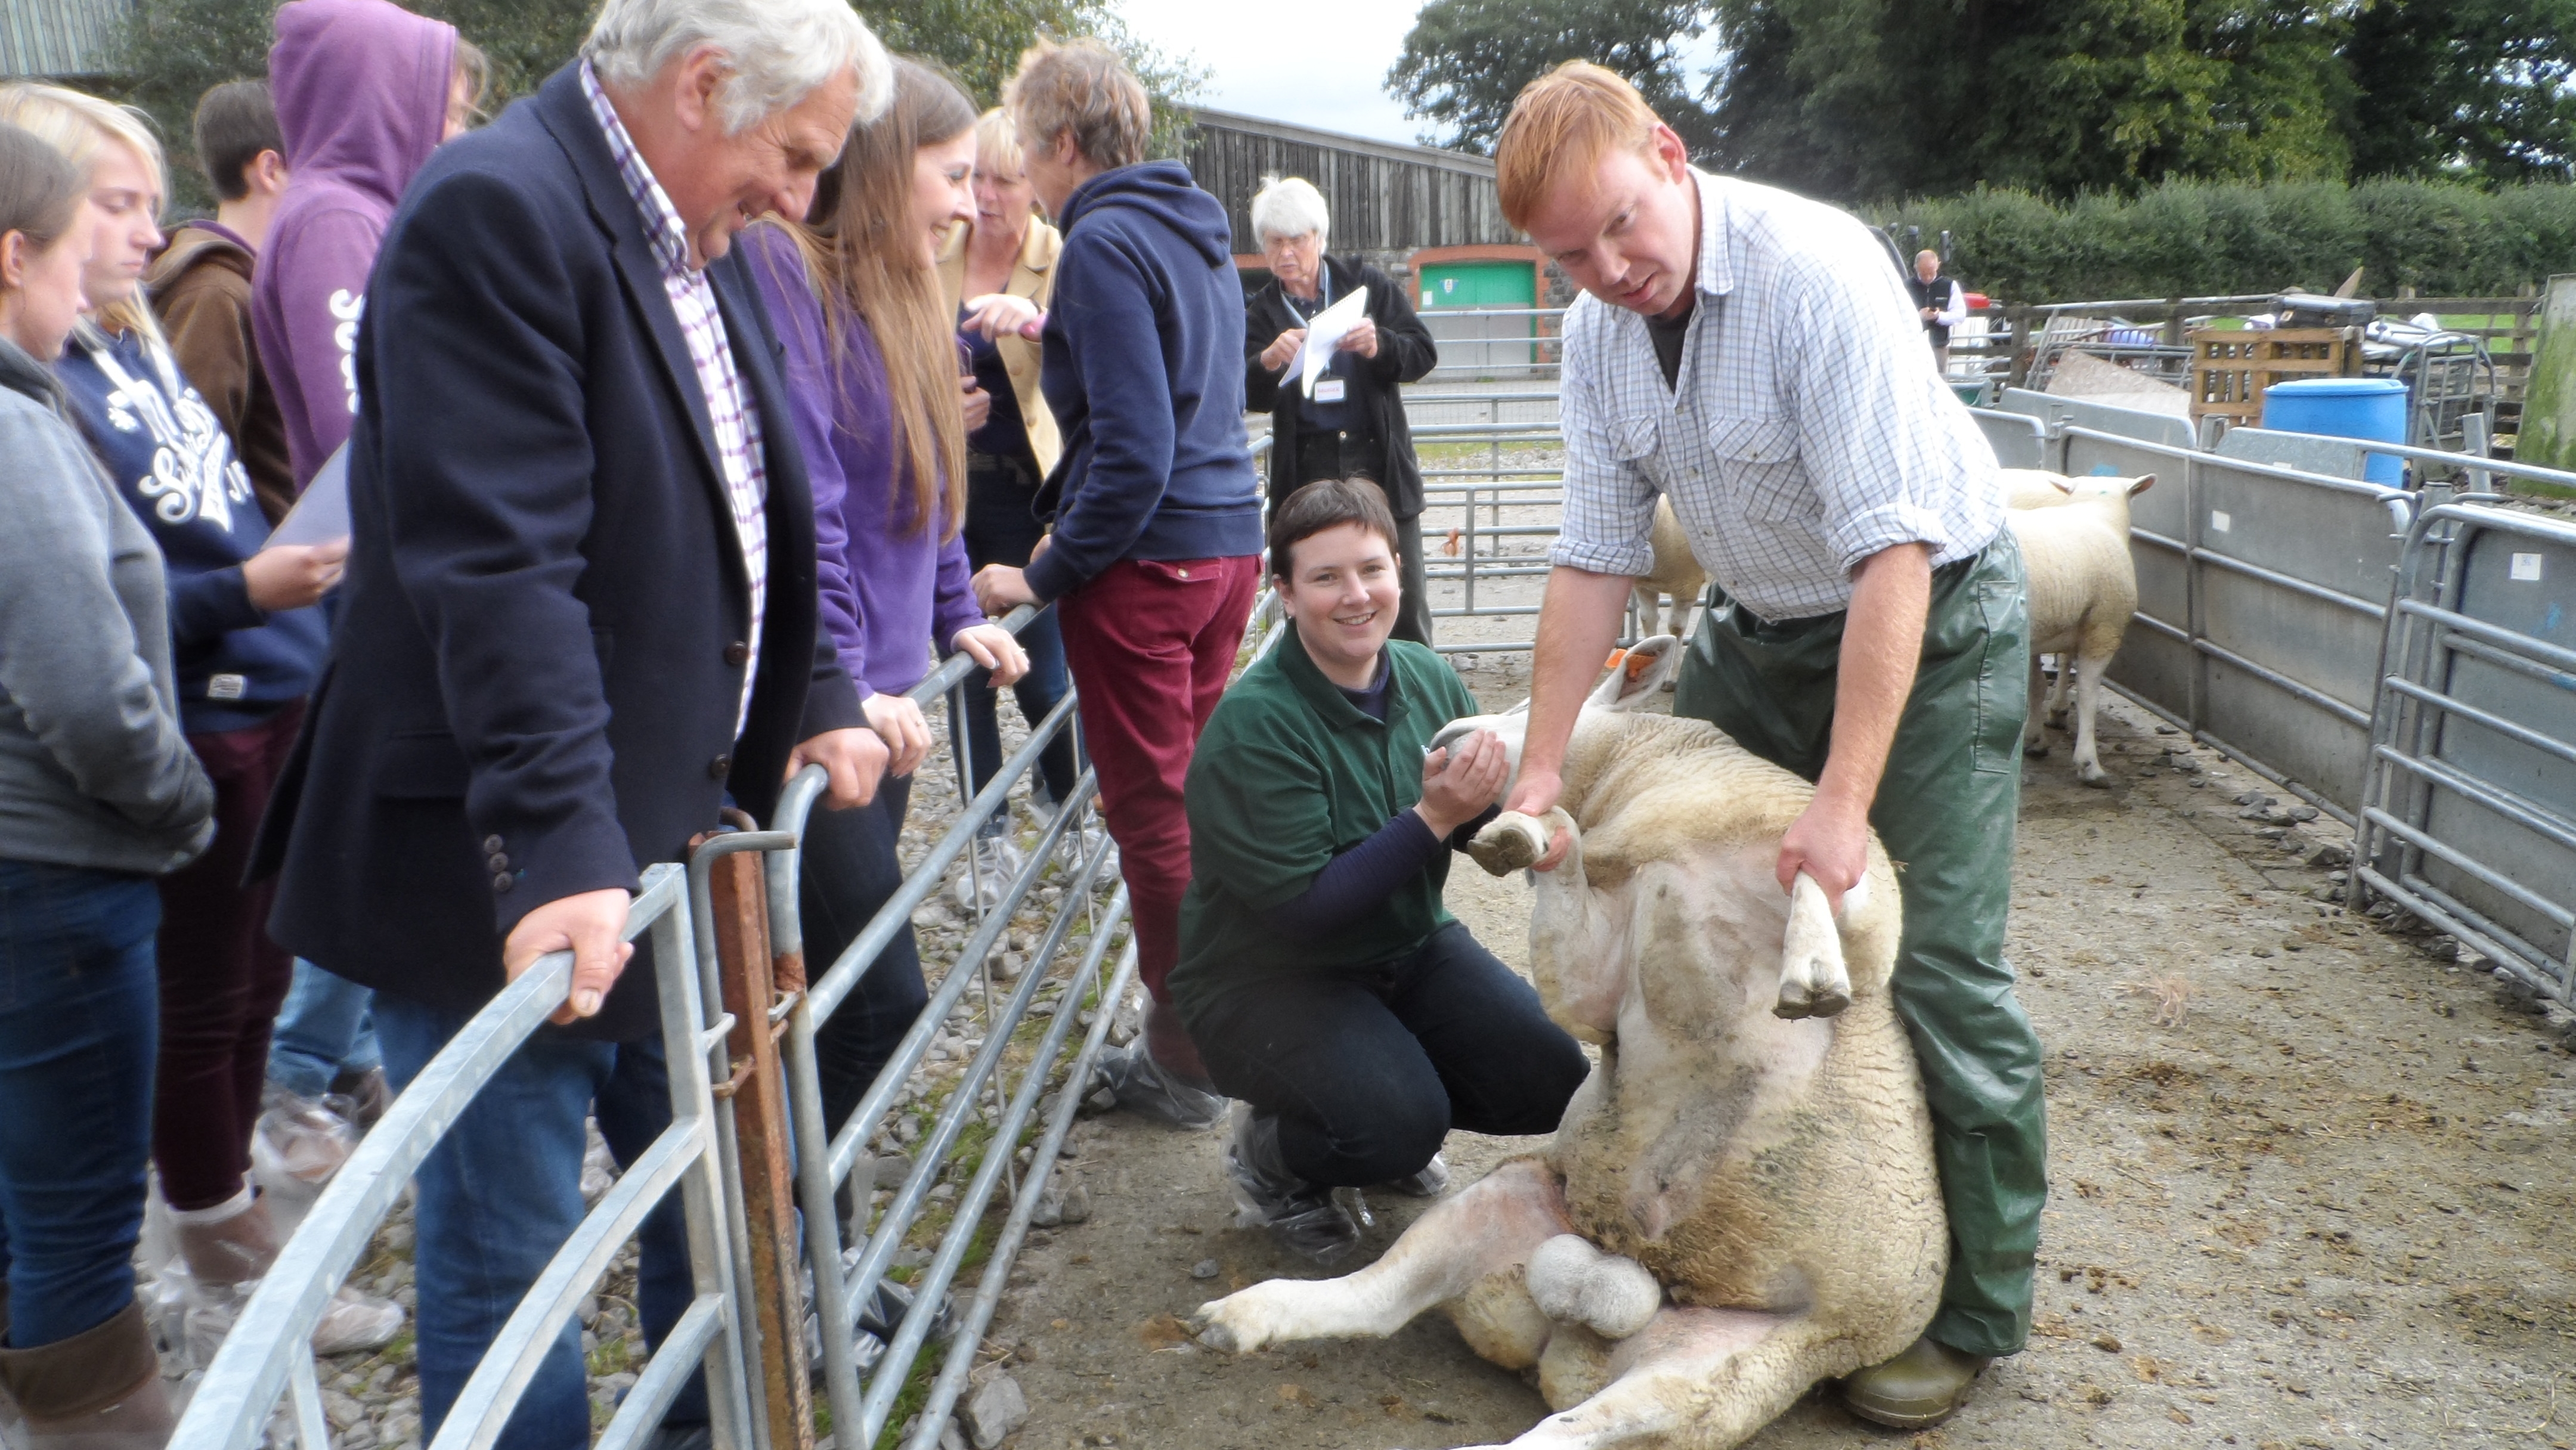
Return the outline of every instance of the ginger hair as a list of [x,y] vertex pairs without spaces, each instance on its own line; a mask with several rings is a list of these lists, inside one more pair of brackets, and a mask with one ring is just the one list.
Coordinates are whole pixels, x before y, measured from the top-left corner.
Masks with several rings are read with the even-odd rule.
[[1500,209],[1508,223],[1523,231],[1552,188],[1568,178],[1589,177],[1604,156],[1623,148],[1651,155],[1660,119],[1624,77],[1591,62],[1576,60],[1561,65],[1529,83],[1518,95],[1496,143],[1495,160]]

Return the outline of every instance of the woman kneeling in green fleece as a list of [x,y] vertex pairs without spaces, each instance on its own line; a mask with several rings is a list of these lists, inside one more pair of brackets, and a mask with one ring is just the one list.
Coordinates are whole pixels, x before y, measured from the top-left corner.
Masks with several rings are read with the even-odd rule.
[[1181,957],[1169,981],[1176,1004],[1218,1087],[1237,1100],[1228,1168],[1246,1224],[1268,1224],[1287,1247],[1324,1264],[1355,1246],[1359,1229],[1331,1190],[1377,1185],[1428,1197],[1446,1184],[1438,1150],[1451,1127],[1504,1136],[1550,1133],[1589,1067],[1577,1043],[1547,1018],[1536,994],[1443,909],[1448,860],[1494,812],[1509,769],[1501,740],[1481,731],[1455,751],[1426,749],[1444,723],[1482,711],[1452,671],[1427,647],[1389,639],[1399,606],[1396,528],[1383,494],[1367,480],[1324,480],[1299,489],[1273,516],[1267,557],[1293,633],[1244,673],[1218,706],[1194,754],[1185,791],[1194,872],[1181,911]]

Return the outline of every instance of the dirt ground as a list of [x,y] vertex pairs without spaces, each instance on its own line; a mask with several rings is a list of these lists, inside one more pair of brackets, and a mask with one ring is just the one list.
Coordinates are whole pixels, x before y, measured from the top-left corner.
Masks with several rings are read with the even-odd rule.
[[[2040,1256],[2036,1331],[2027,1350],[1990,1370],[1971,1406],[1942,1429],[1908,1437],[1866,1426],[1815,1392],[1751,1443],[1760,1446],[2291,1446],[2576,1445],[2576,1396],[2560,1405],[2576,1324],[2566,1241],[2576,1072],[2544,1015],[2512,1005],[2478,966],[2441,959],[2449,942],[2389,931],[2317,899],[2344,835],[2331,821],[2282,821],[2298,801],[2205,750],[2191,752],[2143,712],[2116,704],[2103,724],[2110,791],[2076,785],[2062,746],[2026,768],[2012,951],[2049,1058],[2052,1194]],[[1314,1342],[1236,1359],[1190,1343],[1179,1325],[1201,1301],[1270,1276],[1309,1274],[1258,1231],[1234,1230],[1221,1167],[1222,1131],[1183,1135],[1116,1115],[1083,1124],[1073,1160],[1095,1206],[1089,1222],[1034,1236],[991,1337],[1035,1407],[1016,1447],[1446,1447],[1512,1440],[1545,1412],[1530,1386],[1473,1356],[1437,1315],[1384,1342]],[[1452,876],[1451,908],[1508,961],[1526,958],[1527,888],[1462,865]],[[1446,1150],[1462,1185],[1534,1142],[1459,1135]],[[1422,1206],[1383,1198],[1354,1268],[1382,1250]],[[1520,660],[1487,654],[1470,679],[1488,701],[1518,697]]]

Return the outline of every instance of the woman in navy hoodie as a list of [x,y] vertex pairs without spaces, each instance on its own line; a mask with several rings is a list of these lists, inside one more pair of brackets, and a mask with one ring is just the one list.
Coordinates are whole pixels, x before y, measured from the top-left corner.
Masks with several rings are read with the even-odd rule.
[[[278,1243],[248,1180],[250,1139],[259,1110],[270,1026],[287,990],[291,959],[264,932],[271,888],[241,886],[251,839],[323,661],[328,636],[316,603],[340,576],[346,543],[266,548],[270,529],[215,414],[184,378],[140,291],[164,186],[159,145],[137,114],[67,89],[27,86],[8,97],[8,118],[50,137],[87,173],[97,228],[83,286],[90,304],[56,367],[75,421],[126,504],[151,531],[165,559],[170,632],[183,730],[216,790],[216,839],[202,857],[159,880],[162,916],[157,942],[161,1031],[154,1082],[153,1155],[187,1267],[209,1306],[230,1307],[233,1291],[259,1278]],[[328,1349],[381,1345],[400,1327],[400,1313],[350,1305],[329,1326]]]
[[1036,192],[1065,235],[1042,341],[1041,389],[1062,430],[1063,455],[1036,498],[1054,529],[1026,569],[987,565],[974,582],[988,614],[1028,602],[1056,602],[1090,756],[1129,890],[1140,976],[1154,999],[1142,1044],[1105,1067],[1123,1105],[1188,1127],[1212,1124],[1223,1109],[1164,989],[1178,951],[1178,910],[1192,867],[1182,792],[1193,747],[1228,679],[1258,587],[1263,521],[1245,432],[1244,303],[1226,210],[1178,163],[1145,161],[1152,117],[1144,90],[1115,54],[1091,40],[1031,49],[1006,93]]

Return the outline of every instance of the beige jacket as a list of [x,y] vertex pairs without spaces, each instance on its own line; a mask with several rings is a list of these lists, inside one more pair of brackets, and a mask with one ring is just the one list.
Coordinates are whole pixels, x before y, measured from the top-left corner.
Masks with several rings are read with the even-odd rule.
[[[1039,342],[1014,335],[1001,338],[998,345],[1041,477],[1052,472],[1063,449],[1057,423],[1040,390],[1041,349]],[[1053,267],[1062,245],[1060,235],[1049,223],[1033,217],[1004,291],[1033,301],[1042,309],[1049,305],[1054,278]],[[953,227],[937,268],[948,315],[955,316],[960,306],[971,224]]]

